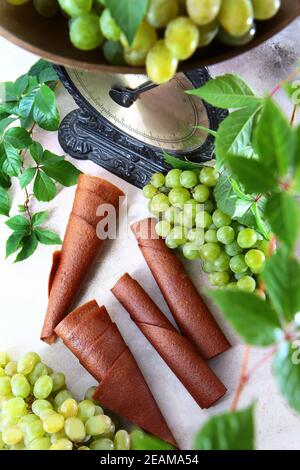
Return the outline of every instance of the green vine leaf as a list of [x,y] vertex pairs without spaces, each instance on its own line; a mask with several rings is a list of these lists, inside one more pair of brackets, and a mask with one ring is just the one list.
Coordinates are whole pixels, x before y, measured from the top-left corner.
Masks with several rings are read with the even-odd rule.
[[56,105],[56,97],[54,92],[46,85],[42,84],[35,97],[34,103],[33,114],[34,119],[40,127],[46,130],[50,131],[54,131],[58,129],[60,119],[58,111]]
[[39,170],[34,181],[33,191],[35,196],[39,201],[43,201],[48,202],[54,198],[57,192],[55,184],[49,176],[44,173],[44,172]]
[[12,230],[16,232],[24,234],[24,235],[29,233],[30,229],[30,224],[29,220],[26,217],[19,215],[12,217],[4,223]]
[[254,408],[253,405],[243,410],[225,413],[211,417],[204,425],[200,431],[196,434],[194,448],[198,450],[254,450],[255,446]]
[[278,182],[275,177],[265,164],[257,160],[254,160],[243,157],[232,156],[228,156],[226,161],[235,178],[244,186],[246,192],[250,194],[258,194],[276,190],[278,187]]
[[44,229],[38,228],[34,230],[34,232],[39,242],[46,245],[61,245],[62,241],[60,237],[54,232]]
[[2,168],[5,173],[9,176],[19,176],[20,172],[21,164],[21,160],[20,155],[18,150],[9,143],[4,141],[3,145],[6,155],[6,159],[3,164]]
[[32,140],[30,136],[29,132],[21,127],[14,127],[9,129],[5,132],[5,133],[3,137],[4,141],[8,143],[14,147],[16,149],[21,150],[26,148],[31,145]]
[[23,190],[28,184],[30,184],[34,177],[35,177],[37,170],[36,168],[27,168],[22,174],[20,177],[20,185]]
[[20,232],[15,232],[11,234],[6,243],[6,258],[7,258],[17,251],[20,248],[22,239],[24,238],[24,233]]
[[35,141],[30,145],[29,150],[29,151],[32,157],[37,164],[39,164],[42,162],[43,156],[44,151],[42,145],[38,142]]
[[149,434],[139,430],[134,430],[131,435],[132,445],[132,450],[175,450],[175,447],[168,443],[155,436]]
[[40,211],[42,212],[35,213],[32,217],[32,225],[33,227],[37,227],[41,225],[41,224],[45,222],[45,221],[48,217],[48,212],[46,211]]
[[290,407],[300,413],[300,396],[299,392],[300,386],[300,367],[299,348],[299,344],[296,340],[295,344],[284,342],[280,347],[273,361],[273,371],[279,390],[286,399]]
[[6,190],[1,185],[0,188],[0,214],[2,215],[9,216],[10,206],[10,202],[8,194]]
[[69,187],[74,185],[78,183],[78,178],[81,173],[76,167],[69,162],[64,160],[61,156],[59,161],[48,161],[44,162],[42,168],[45,173],[56,181],[64,186]]
[[131,0],[122,0],[120,3],[120,0],[105,0],[105,4],[109,9],[114,19],[121,29],[126,37],[130,45],[132,43],[136,34],[138,28],[140,24],[144,18],[146,14],[148,5],[148,0],[135,0],[134,2]]
[[174,168],[184,170],[200,170],[204,166],[203,165],[189,161],[184,159],[180,159],[176,157],[170,155],[166,152],[164,151],[163,153],[164,161],[169,165]]
[[17,256],[15,262],[19,262],[24,260],[30,257],[34,253],[37,248],[38,244],[38,241],[35,233],[33,231],[31,234],[23,238],[21,244],[21,250]]

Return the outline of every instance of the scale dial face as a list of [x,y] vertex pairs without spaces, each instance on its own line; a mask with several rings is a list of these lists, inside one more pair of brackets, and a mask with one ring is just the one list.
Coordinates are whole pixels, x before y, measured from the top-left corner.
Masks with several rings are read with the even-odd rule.
[[80,93],[91,106],[119,130],[147,145],[175,153],[187,153],[197,149],[207,140],[207,133],[194,127],[200,125],[209,128],[209,121],[207,111],[201,99],[185,93],[186,90],[194,87],[186,75],[180,73],[168,83],[152,89],[142,94],[130,108],[121,107],[110,98],[109,91],[112,86],[135,88],[147,81],[147,77],[142,75],[120,75],[104,73],[98,74],[70,69],[66,69],[71,80]]

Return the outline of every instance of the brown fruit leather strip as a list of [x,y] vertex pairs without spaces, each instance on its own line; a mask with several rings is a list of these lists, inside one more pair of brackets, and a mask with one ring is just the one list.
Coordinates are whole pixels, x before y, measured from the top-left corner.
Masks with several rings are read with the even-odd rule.
[[165,244],[164,240],[155,236],[155,228],[156,220],[152,218],[147,218],[132,225],[132,230],[136,237],[140,249],[163,295],[182,333],[190,342],[194,344],[204,359],[210,359],[224,352],[230,348],[230,344],[187,274],[182,263],[175,255]]
[[226,388],[202,358],[194,346],[176,330],[136,280],[132,279],[129,274],[125,274],[119,280],[112,290],[114,295],[128,312],[133,320],[147,338],[183,384],[201,408],[208,408],[226,393]]

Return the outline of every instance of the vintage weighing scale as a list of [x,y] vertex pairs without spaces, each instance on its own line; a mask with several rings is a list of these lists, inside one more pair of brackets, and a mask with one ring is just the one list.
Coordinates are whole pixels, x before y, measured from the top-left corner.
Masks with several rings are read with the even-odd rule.
[[205,162],[213,157],[213,138],[196,126],[205,126],[215,131],[228,112],[213,107],[203,102],[200,98],[185,93],[186,90],[202,86],[210,77],[208,70],[204,67],[191,72],[180,73],[169,83],[158,86],[153,85],[144,75],[123,75],[107,73],[94,73],[60,67],[56,67],[59,77],[78,105],[77,109],[65,117],[59,131],[59,141],[65,152],[78,159],[89,159],[138,187],[142,187],[154,172],[167,170],[168,166],[164,161],[163,151],[196,162]]

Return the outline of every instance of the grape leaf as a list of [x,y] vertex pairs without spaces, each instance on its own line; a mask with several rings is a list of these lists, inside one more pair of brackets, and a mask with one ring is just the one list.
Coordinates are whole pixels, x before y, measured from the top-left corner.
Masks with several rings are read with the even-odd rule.
[[195,163],[184,159],[180,159],[176,157],[170,155],[164,151],[163,153],[164,161],[173,168],[184,170],[200,170],[204,166],[201,164]]
[[53,67],[50,63],[43,59],[40,59],[31,67],[28,73],[31,77],[35,77],[37,79],[42,83],[44,83],[48,81],[51,81],[58,80],[58,77]]
[[241,411],[228,412],[211,417],[204,425],[196,435],[194,447],[197,450],[254,450],[255,444],[254,413],[254,407],[253,405]]
[[272,230],[285,245],[291,250],[294,248],[298,235],[300,223],[300,215],[298,202],[286,192],[279,192],[270,196],[265,206],[264,213],[269,223]]
[[47,202],[51,200],[55,197],[56,193],[56,187],[54,183],[51,178],[42,171],[38,171],[35,179],[33,188],[34,194],[39,201],[45,201]]
[[2,215],[9,216],[10,204],[9,197],[7,191],[1,185],[0,187],[0,214]]
[[5,173],[10,176],[18,176],[20,172],[21,165],[21,161],[19,153],[20,152],[14,148],[10,143],[4,141],[3,145],[6,155],[6,159],[3,164],[2,168]]
[[38,245],[38,241],[36,236],[34,232],[31,233],[31,234],[26,237],[23,238],[21,244],[21,250],[17,256],[15,262],[19,262],[24,260],[30,257],[35,251]]
[[78,180],[78,177],[81,173],[76,167],[69,162],[62,158],[58,161],[49,161],[44,163],[42,167],[45,173],[56,181],[63,185],[68,187],[77,184]]
[[30,223],[29,221],[26,217],[19,215],[12,217],[4,223],[12,230],[16,232],[26,234],[29,232],[30,228]]
[[3,119],[0,122],[0,134],[2,134],[9,125],[16,121],[16,118],[8,117]]
[[46,220],[48,216],[48,212],[47,211],[43,211],[41,212],[35,213],[32,218],[32,226],[35,227],[39,226],[40,225]]
[[[0,186],[1,186],[6,189],[8,189],[11,185],[11,181],[9,176],[7,175],[0,169]],[[1,160],[0,162],[0,167],[1,165]]]
[[8,239],[6,243],[6,258],[7,258],[12,254],[16,252],[20,246],[21,242],[24,237],[24,233],[20,232],[13,232]]
[[112,16],[121,29],[130,44],[133,42],[136,32],[140,24],[144,18],[146,14],[148,5],[148,0],[106,0],[106,5],[109,9]]
[[200,88],[189,90],[187,93],[197,96],[214,106],[227,109],[227,108],[231,108],[235,109],[244,107],[255,104],[262,104],[263,99],[255,95],[252,90],[240,76],[231,74],[225,74],[207,82],[207,83]]
[[32,140],[28,131],[25,129],[21,127],[15,127],[8,129],[5,133],[3,138],[5,142],[6,142],[10,144],[15,148],[19,150],[26,148],[31,144]]
[[39,228],[38,228],[34,230],[34,231],[36,235],[39,242],[46,245],[58,245],[62,244],[62,241],[60,237],[55,233],[51,231]]
[[284,342],[281,345],[273,361],[273,371],[278,387],[280,391],[286,399],[290,407],[294,409],[300,414],[300,396],[299,392],[300,386],[300,373],[299,350],[299,344],[295,343]]
[[21,175],[19,180],[21,188],[23,189],[32,181],[36,174],[37,170],[36,168],[27,168]]
[[293,320],[296,313],[300,312],[300,265],[298,261],[289,254],[287,250],[280,249],[271,257],[267,261],[262,276],[265,282],[268,295],[273,305],[279,314],[284,315],[285,319],[289,322]]
[[29,150],[31,155],[37,164],[40,164],[42,161],[43,157],[43,153],[44,151],[42,145],[38,142],[34,142],[30,145]]
[[34,103],[33,114],[34,119],[40,127],[46,130],[50,131],[54,131],[58,129],[60,119],[58,111],[56,105],[56,97],[54,92],[46,85],[42,84],[35,97]]
[[244,187],[246,192],[251,194],[255,193],[257,194],[275,190],[278,186],[278,182],[270,170],[265,164],[260,161],[246,158],[244,157],[228,156],[226,160],[233,174]]
[[29,79],[28,74],[25,74],[21,76],[14,82],[14,84],[13,88],[15,96],[19,99],[21,96],[21,95],[25,93],[29,83]]
[[241,336],[247,344],[261,346],[268,346],[278,341],[282,336],[282,332],[277,314],[267,302],[259,298],[256,294],[252,294],[244,292],[223,290],[216,290],[214,291],[209,291],[209,295],[222,310],[225,317],[233,327],[237,334]]

